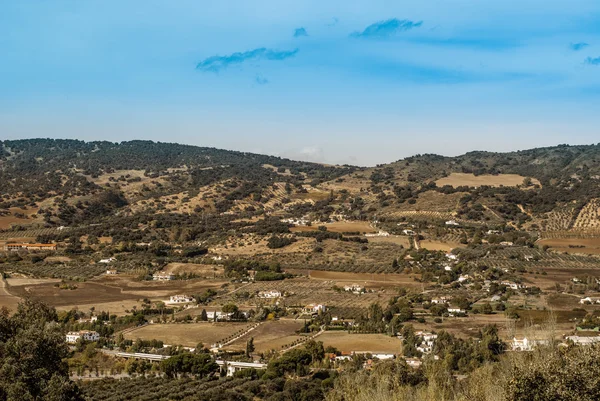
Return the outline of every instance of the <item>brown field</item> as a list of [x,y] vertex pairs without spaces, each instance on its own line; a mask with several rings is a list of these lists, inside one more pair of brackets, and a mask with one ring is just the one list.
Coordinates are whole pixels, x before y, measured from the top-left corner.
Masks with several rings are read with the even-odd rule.
[[316,340],[321,341],[325,347],[332,346],[343,352],[360,352],[383,353],[390,353],[397,354],[401,353],[402,347],[402,341],[396,337],[391,337],[381,334],[350,334],[346,332],[339,331],[329,331],[315,338]]
[[324,280],[354,282],[392,283],[397,284],[415,284],[413,276],[401,274],[385,273],[377,274],[379,273],[357,273],[345,272],[319,271],[312,270],[308,272],[311,279]]
[[[484,185],[496,187],[503,186],[514,186],[521,185],[525,177],[514,174],[482,175],[476,176],[472,174],[460,173],[453,173],[446,177],[442,178],[436,181],[436,185],[439,187],[446,185],[457,187],[461,186],[478,187]],[[539,181],[535,179],[532,179],[532,183],[540,185]]]
[[87,308],[93,306],[98,310],[106,310],[116,314],[123,314],[134,305],[138,305],[142,299],[148,298],[152,301],[162,301],[171,295],[182,294],[197,294],[209,288],[217,289],[226,282],[217,280],[192,280],[184,281],[176,280],[168,282],[136,281],[125,275],[120,275],[116,277],[108,277],[104,276],[85,282],[72,282],[77,288],[73,290],[63,289],[55,287],[57,280],[49,279],[40,280],[26,279],[9,279],[9,293],[14,296],[21,297],[29,296],[47,303],[60,309]]
[[419,242],[420,247],[430,250],[437,251],[443,251],[448,252],[455,248],[462,246],[458,243],[444,242],[432,240],[423,240]]
[[410,248],[410,242],[407,236],[391,236],[387,237],[368,237],[369,244],[370,243],[381,243],[383,242],[388,243],[392,243],[397,245],[401,245],[406,248]]
[[377,232],[368,222],[360,221],[340,221],[342,222],[326,223],[315,223],[311,226],[299,226],[293,227],[289,230],[293,232],[316,231],[319,226],[326,226],[328,231],[338,233],[349,232],[372,233]]
[[0,307],[6,307],[10,311],[16,311],[17,306],[21,299],[13,295],[7,291],[7,285],[5,280],[1,278],[0,283]]
[[539,269],[546,272],[548,274],[527,274],[523,275],[525,281],[539,287],[543,290],[550,289],[554,289],[556,283],[563,285],[565,284],[575,277],[587,276],[600,277],[600,263],[598,264],[599,268],[554,268],[546,267]]
[[227,349],[238,350],[245,350],[247,340],[252,337],[254,341],[255,348],[258,353],[274,350],[279,351],[284,346],[289,345],[294,341],[299,339],[303,336],[296,334],[297,330],[301,329],[304,323],[303,320],[282,319],[264,322],[256,329],[252,331],[247,335],[237,340],[226,347]]
[[236,332],[251,326],[249,323],[189,323],[187,324],[151,324],[129,332],[124,335],[126,339],[134,340],[138,338],[145,340],[157,339],[162,341],[166,344],[194,347],[200,342],[209,347],[216,342],[223,339]]
[[555,238],[551,239],[542,239],[536,242],[541,246],[546,245],[550,246],[554,251],[565,252],[573,254],[577,253],[582,254],[600,254],[600,238]]
[[171,262],[162,270],[169,273],[177,274],[186,273],[193,273],[205,277],[213,278],[223,275],[224,269],[222,266],[206,264],[181,263]]

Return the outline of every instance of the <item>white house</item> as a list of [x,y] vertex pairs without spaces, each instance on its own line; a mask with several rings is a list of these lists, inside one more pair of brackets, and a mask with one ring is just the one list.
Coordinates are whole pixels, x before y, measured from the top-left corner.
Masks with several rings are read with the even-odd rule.
[[520,338],[514,337],[511,344],[512,351],[532,351],[536,346],[543,345],[547,345],[549,341],[545,340],[533,340],[526,337]]
[[447,271],[452,271],[452,267],[448,265],[446,265],[445,267],[444,265],[444,270]]
[[424,332],[420,331],[414,334],[417,334],[415,335],[421,338],[421,344],[416,349],[424,354],[427,354],[431,352],[433,348],[434,342],[437,338],[437,335],[429,332]]
[[445,304],[448,300],[448,298],[443,296],[438,298],[433,298],[431,301],[431,303],[436,304]]
[[107,270],[106,271],[106,275],[117,275],[118,273],[119,272],[115,269],[109,269]]
[[406,229],[401,232],[405,235],[415,235],[415,232],[412,230]]
[[454,220],[448,220],[450,221],[446,221],[445,224],[449,226],[459,226],[460,224]]
[[378,230],[380,231],[377,233],[369,233],[365,234],[365,237],[386,237],[390,236],[390,233],[382,230]]
[[600,336],[591,337],[573,336],[567,336],[566,339],[571,341],[576,344],[581,345],[589,345],[600,342]]
[[513,242],[508,241],[504,241],[499,243],[501,244],[499,245],[506,246],[513,246]]
[[184,295],[172,295],[174,296],[170,296],[169,304],[177,304],[190,303],[195,301],[193,297],[192,296]]
[[422,365],[422,361],[420,359],[416,358],[405,358],[406,363],[411,367],[416,368],[420,367]]
[[282,293],[280,291],[274,290],[271,290],[267,291],[261,291],[258,293],[258,297],[261,298],[265,298],[269,299],[278,298],[282,297]]
[[348,285],[344,286],[344,290],[347,292],[351,292],[354,294],[359,294],[365,292],[365,288],[364,287],[357,284],[351,284],[353,285]]
[[171,273],[159,272],[153,274],[153,280],[156,281],[166,281],[173,280],[175,279],[175,275]]
[[78,340],[82,339],[90,342],[98,341],[100,337],[99,333],[93,331],[83,330],[76,332],[68,332],[66,335],[66,342],[70,344],[75,344]]
[[520,284],[508,281],[502,281],[500,284],[510,288],[514,290],[517,290],[527,288],[527,286],[523,284]]
[[579,303],[582,304],[596,304],[600,303],[600,298],[596,297],[589,297],[590,296],[580,299]]
[[324,312],[326,311],[326,306],[321,304],[310,304],[306,306],[305,305],[304,311],[310,313],[318,313],[319,311]]
[[452,307],[448,308],[448,313],[452,315],[461,314],[465,314],[466,312],[466,311],[460,308],[456,307]]
[[463,275],[459,276],[458,281],[458,282],[462,282],[466,281],[470,279],[470,277],[467,273],[466,275]]
[[116,260],[115,258],[111,257],[110,258],[104,259],[99,260],[98,263],[102,263],[107,264],[112,262]]
[[446,258],[448,258],[450,260],[457,260],[458,258],[458,256],[451,253],[447,253],[449,254],[446,254]]

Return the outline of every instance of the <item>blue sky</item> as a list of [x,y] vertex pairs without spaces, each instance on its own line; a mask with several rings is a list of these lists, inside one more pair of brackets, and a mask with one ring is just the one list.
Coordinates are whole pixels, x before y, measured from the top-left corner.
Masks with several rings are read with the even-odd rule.
[[504,151],[564,143],[579,144],[600,142],[600,3],[596,0],[546,1],[531,0],[357,1],[209,1],[9,0],[0,2],[0,138],[52,137],[118,141],[132,139],[147,139],[274,154],[303,160],[368,165],[393,161],[416,153],[460,154],[470,150]]

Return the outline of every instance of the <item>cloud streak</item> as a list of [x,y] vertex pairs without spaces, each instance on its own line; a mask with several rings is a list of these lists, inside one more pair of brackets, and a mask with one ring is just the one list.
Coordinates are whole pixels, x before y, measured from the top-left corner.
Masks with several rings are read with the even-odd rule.
[[309,36],[305,28],[304,27],[300,27],[300,28],[295,29],[294,35],[292,35],[296,38],[300,37],[304,37]]
[[589,44],[584,42],[579,42],[581,43],[574,43],[570,44],[570,46],[571,50],[575,51],[579,51],[589,46]]
[[586,64],[596,66],[600,66],[600,57],[592,58],[593,57],[588,57],[585,61]]
[[409,20],[400,20],[396,18],[386,20],[377,22],[367,26],[362,32],[356,31],[349,36],[356,38],[385,38],[393,36],[401,32],[410,30],[422,26],[423,22],[421,21],[416,22]]
[[258,61],[262,60],[275,61],[280,61],[296,56],[298,49],[283,51],[265,48],[258,48],[243,52],[237,52],[230,55],[222,56],[215,56],[209,57],[201,61],[197,64],[196,69],[205,72],[213,72],[217,73],[233,65],[240,64],[250,61]]

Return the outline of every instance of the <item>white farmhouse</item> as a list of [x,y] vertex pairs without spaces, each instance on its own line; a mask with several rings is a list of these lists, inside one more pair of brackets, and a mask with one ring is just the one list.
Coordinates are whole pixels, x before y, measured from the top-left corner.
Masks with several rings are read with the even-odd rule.
[[270,290],[268,291],[261,291],[258,293],[258,297],[261,298],[271,299],[278,298],[282,297],[282,293],[280,291],[274,290]]
[[172,297],[171,295],[168,303],[171,304],[179,304],[190,303],[195,301],[193,297],[188,295],[173,295]]
[[326,311],[326,306],[322,304],[310,304],[306,306],[305,305],[304,311],[310,313],[319,313],[319,311],[324,312]]
[[175,279],[175,275],[171,273],[159,272],[153,274],[153,280],[156,281],[168,281],[173,280]]
[[344,286],[344,290],[347,292],[350,292],[354,294],[360,294],[366,291],[364,287],[357,284],[351,284],[353,285],[348,285]]
[[66,342],[70,344],[74,344],[81,339],[85,341],[94,342],[99,340],[100,336],[98,332],[85,330],[82,330],[77,332],[68,332],[66,335]]
[[547,340],[533,340],[526,337],[520,338],[514,337],[511,344],[512,351],[532,351],[536,346],[545,345],[549,344]]

